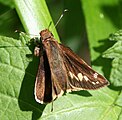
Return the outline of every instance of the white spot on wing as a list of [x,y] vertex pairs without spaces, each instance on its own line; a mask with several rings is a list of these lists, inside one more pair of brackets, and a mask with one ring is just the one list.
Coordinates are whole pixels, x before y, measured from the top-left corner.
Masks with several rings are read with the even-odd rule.
[[73,73],[69,71],[70,76],[73,80],[74,77],[77,81],[78,80],[78,76],[77,78]]
[[99,84],[98,80],[96,83],[97,84]]
[[70,77],[73,79],[73,75],[69,70]]
[[80,81],[84,80],[83,79],[83,77],[82,73],[78,73],[78,75],[77,75]]
[[73,74],[76,80],[79,80],[78,77],[77,77]]
[[95,79],[97,79],[98,73],[94,73],[93,75]]
[[92,82],[92,84],[95,84],[93,85],[98,84],[99,84],[99,81],[95,81],[97,82]]
[[89,80],[87,76],[83,75],[85,76],[83,76],[86,81],[88,81]]
[[95,85],[97,83],[93,82],[91,83]]

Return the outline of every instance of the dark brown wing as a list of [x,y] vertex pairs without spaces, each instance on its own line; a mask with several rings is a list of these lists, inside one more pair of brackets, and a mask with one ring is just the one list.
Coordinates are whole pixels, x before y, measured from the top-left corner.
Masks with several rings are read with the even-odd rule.
[[68,77],[69,75],[69,79],[68,83],[70,87],[71,88],[66,91],[69,91],[84,90],[97,89],[102,87],[108,85],[108,81],[101,75],[95,71],[87,64],[78,56],[69,48],[64,46],[61,44],[60,43],[60,47],[63,53],[65,68],[66,66]]
[[52,87],[51,74],[49,64],[47,58],[46,52],[43,52],[43,54],[40,58],[40,60],[37,74],[36,78],[35,87],[35,97],[36,101],[42,104],[45,103],[51,102],[53,98],[52,97]]
[[61,52],[60,45],[56,42],[58,41],[54,41],[51,39],[46,40],[42,42],[47,55],[48,60],[50,68],[51,73],[52,89],[52,96],[54,101],[54,98],[60,97],[62,94],[63,96],[63,94],[67,87],[67,83],[68,79],[67,72],[65,67],[64,62],[62,55],[62,50]]

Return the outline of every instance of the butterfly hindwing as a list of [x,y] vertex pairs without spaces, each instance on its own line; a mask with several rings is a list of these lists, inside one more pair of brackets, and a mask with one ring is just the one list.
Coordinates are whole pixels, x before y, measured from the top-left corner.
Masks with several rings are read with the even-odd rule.
[[43,55],[40,56],[40,58],[38,70],[36,78],[35,87],[35,97],[36,101],[39,101],[37,102],[44,104],[42,103],[47,103],[52,101],[53,97],[52,99],[52,87],[51,74],[49,65],[46,53],[44,50]]
[[44,97],[45,87],[45,74],[44,63],[43,65],[44,61],[43,56],[41,56],[40,59],[40,63],[38,67],[38,70],[36,78],[35,87],[35,91],[34,92],[36,101],[37,101],[42,104],[43,104]]

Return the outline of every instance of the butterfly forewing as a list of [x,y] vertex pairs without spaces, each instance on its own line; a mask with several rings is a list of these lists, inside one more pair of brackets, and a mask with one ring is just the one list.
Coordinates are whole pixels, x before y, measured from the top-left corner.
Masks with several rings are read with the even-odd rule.
[[60,46],[63,52],[63,56],[66,69],[67,69],[67,73],[69,77],[69,83],[71,87],[72,90],[80,90],[85,89],[83,90],[92,89],[97,89],[106,85],[108,85],[108,81],[101,75],[95,71],[88,65],[78,56],[69,48],[64,46],[65,45],[60,44]]

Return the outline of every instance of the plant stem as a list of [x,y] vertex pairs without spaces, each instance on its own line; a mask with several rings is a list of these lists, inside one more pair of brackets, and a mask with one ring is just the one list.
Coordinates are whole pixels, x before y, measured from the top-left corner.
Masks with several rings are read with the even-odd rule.
[[25,31],[29,34],[38,35],[41,30],[48,28],[48,27],[51,21],[52,23],[49,29],[50,29],[50,30],[54,35],[57,40],[59,40],[59,38],[57,34],[56,30],[53,23],[49,12],[46,4],[45,0],[14,0],[15,6],[16,9],[22,23],[25,29]]

